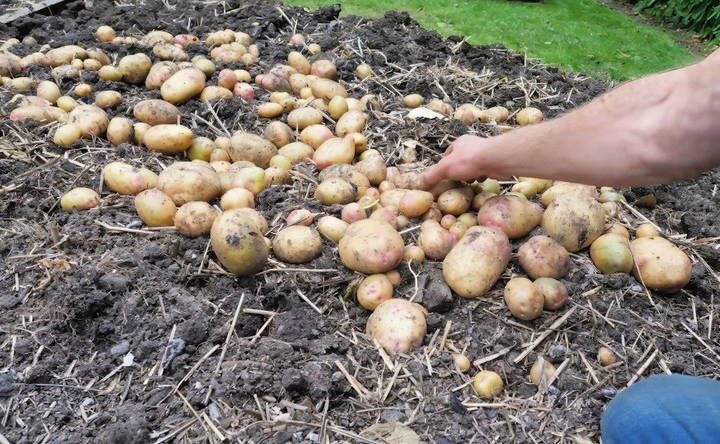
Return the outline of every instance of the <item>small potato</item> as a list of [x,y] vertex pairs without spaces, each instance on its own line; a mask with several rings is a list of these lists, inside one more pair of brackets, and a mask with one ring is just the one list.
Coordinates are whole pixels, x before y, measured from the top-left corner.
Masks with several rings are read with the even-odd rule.
[[314,43],[310,43],[312,44],[307,45],[308,52],[313,55],[320,54],[318,53],[322,52],[322,48],[318,44]]
[[328,60],[321,59],[312,63],[310,71],[303,74],[311,74],[316,76],[320,78],[330,79],[334,79],[336,75],[337,70],[336,65],[332,62]]
[[354,145],[351,139],[347,138],[331,138],[324,142],[313,154],[313,161],[318,169],[322,170],[333,165],[340,164],[347,164],[351,163],[355,155]]
[[240,208],[255,208],[254,194],[245,188],[232,188],[223,194],[219,204],[224,211]]
[[555,367],[541,356],[538,356],[538,358],[531,368],[529,377],[532,384],[537,385],[547,385],[556,377],[556,371]]
[[84,83],[83,83],[76,86],[73,91],[77,96],[82,97],[86,96],[92,93],[92,86],[88,84]]
[[609,366],[617,362],[617,357],[613,351],[606,347],[598,347],[597,359],[603,367]]
[[135,195],[144,190],[155,187],[158,181],[158,176],[153,172],[145,168],[137,168],[122,162],[111,162],[103,168],[102,174],[105,183],[109,189],[119,194],[126,195]]
[[346,98],[341,96],[334,96],[330,101],[328,105],[328,109],[331,117],[337,121],[339,119],[348,111],[348,104]]
[[307,209],[302,208],[291,211],[285,219],[288,226],[297,225],[310,226],[313,222],[314,215]]
[[304,107],[293,110],[289,113],[287,118],[287,122],[290,127],[294,129],[301,130],[311,125],[320,124],[323,122],[323,117],[321,112],[311,107]]
[[598,194],[596,188],[590,185],[586,185],[564,182],[556,182],[542,194],[541,202],[546,208],[560,196],[566,194],[583,194],[592,198],[597,198]]
[[75,142],[81,139],[82,135],[81,130],[77,125],[71,124],[67,124],[59,127],[56,131],[53,137],[53,142],[57,145],[63,148],[68,148]]
[[355,74],[362,80],[364,80],[368,78],[373,75],[373,72],[371,67],[367,64],[361,64],[356,67]]
[[342,85],[332,80],[324,78],[318,78],[310,81],[310,87],[314,97],[327,100],[328,101],[337,96],[344,97],[348,97],[348,93]]
[[275,155],[270,159],[269,166],[272,167],[279,168],[283,170],[288,171],[292,168],[292,164],[289,159],[281,155]]
[[453,112],[452,106],[446,103],[439,99],[433,99],[427,104],[427,108],[447,116],[451,115]]
[[543,112],[536,108],[532,107],[527,107],[518,112],[516,116],[516,121],[520,126],[524,126],[541,122],[544,118]]
[[174,225],[178,232],[190,236],[198,236],[209,233],[214,222],[219,213],[210,205],[206,202],[189,202],[182,205],[177,211],[174,217]]
[[109,42],[116,38],[116,33],[114,29],[107,25],[103,25],[98,27],[96,31],[96,37],[98,41],[103,42]]
[[438,198],[438,207],[443,213],[458,216],[466,212],[470,207],[473,196],[472,190],[468,188],[464,189],[454,188],[456,189],[449,190],[441,194]]
[[[207,59],[204,58],[193,61],[193,67],[197,69],[204,74],[205,78],[211,77],[214,73],[216,69],[215,63]],[[226,53],[227,54],[233,54],[231,53]]]
[[152,150],[164,153],[177,153],[185,151],[192,145],[193,137],[192,131],[187,127],[180,125],[161,124],[154,126],[147,130],[143,138],[143,143]]
[[322,235],[333,242],[338,243],[343,236],[349,225],[340,219],[332,216],[324,216],[319,219],[317,224],[318,230]]
[[205,89],[205,74],[197,68],[186,68],[178,71],[173,74],[164,82],[160,88],[162,98],[168,102],[175,104],[181,104],[186,102],[192,98],[198,96]]
[[270,102],[268,103],[263,103],[258,106],[257,111],[259,117],[266,118],[274,118],[279,116],[283,114],[284,110],[283,106],[279,104]]
[[301,34],[297,33],[292,35],[289,41],[289,45],[294,46],[303,46],[305,43],[305,37]]
[[519,319],[527,321],[535,319],[542,315],[544,300],[543,296],[528,278],[512,278],[506,285],[504,291],[504,299],[507,306],[513,316]]
[[661,235],[657,228],[653,225],[649,223],[645,223],[647,224],[642,224],[637,228],[635,233],[637,238],[650,237],[657,237],[661,236]]
[[78,103],[72,98],[68,96],[62,96],[57,99],[57,106],[61,109],[69,113],[71,111],[77,107]]
[[68,116],[68,122],[77,125],[82,131],[83,137],[94,136],[101,136],[106,132],[109,120],[105,111],[98,107],[93,105],[79,105],[72,110]]
[[124,81],[129,83],[138,84],[144,82],[152,66],[152,61],[148,56],[142,53],[137,53],[137,54],[125,56],[118,62],[118,68],[122,74]]
[[200,101],[203,103],[220,100],[233,97],[233,92],[230,90],[223,87],[210,85],[204,88],[200,96]]
[[94,71],[92,72],[99,71],[102,67],[103,65],[98,61],[93,59],[87,59],[83,60],[83,69],[87,71]]
[[453,237],[454,244],[463,236],[466,231],[468,227],[461,222],[457,221],[447,228],[448,231]]
[[372,311],[376,309],[378,305],[387,300],[392,298],[393,294],[393,285],[385,274],[374,274],[365,278],[360,284],[357,289],[356,296],[359,304],[366,309]]
[[251,77],[248,71],[240,69],[241,70],[235,70],[234,72],[238,83],[239,82],[249,82],[251,81]]
[[365,219],[354,223],[349,226],[339,244],[341,260],[345,266],[353,270],[369,274],[386,272],[395,268],[402,260],[404,249],[404,244],[401,236],[391,225],[385,222],[371,219]]
[[234,71],[229,69],[222,69],[218,74],[218,86],[225,88],[232,91],[235,85],[238,81],[237,77]]
[[478,211],[490,198],[497,196],[497,194],[489,192],[482,191],[475,195],[472,202],[472,207]]
[[464,213],[457,218],[458,221],[464,224],[467,228],[478,225],[477,224],[477,215],[474,213]]
[[138,215],[145,224],[151,227],[170,226],[174,226],[174,218],[177,211],[175,205],[170,197],[157,188],[152,188],[139,193],[135,198],[135,207]]
[[131,139],[133,135],[133,124],[130,119],[122,117],[115,117],[108,123],[107,136],[108,140],[115,146],[120,145],[124,143],[128,143]]
[[160,42],[153,46],[153,54],[158,58],[162,60],[167,60],[180,62],[189,60],[187,53],[183,50],[181,46],[177,46],[173,43]]
[[364,130],[368,120],[368,116],[367,113],[356,111],[348,111],[343,114],[337,122],[335,131],[338,136],[341,137],[351,133],[360,133]]
[[214,142],[218,148],[223,150],[225,151],[229,151],[230,147],[230,138],[221,136],[216,138]]
[[134,140],[137,145],[142,145],[144,136],[147,131],[151,126],[146,123],[142,122],[138,122],[133,125]]
[[216,198],[220,195],[222,190],[219,177],[212,167],[206,164],[195,162],[175,162],[162,171],[158,177],[157,184],[157,188],[165,193],[179,206],[192,201],[203,201],[207,202]]
[[210,237],[213,250],[221,264],[232,273],[242,276],[250,275],[259,271],[264,267],[268,257],[269,250],[264,240],[263,232],[250,215],[252,210],[242,208],[226,211],[217,217],[212,227]]
[[89,188],[81,187],[77,187],[67,192],[61,197],[60,204],[63,210],[70,213],[76,210],[81,211],[94,208],[100,205],[100,197],[97,192]]
[[496,372],[484,370],[478,373],[473,377],[472,384],[473,391],[479,396],[483,398],[493,398],[497,396],[502,392],[504,385],[501,377]]
[[67,79],[73,79],[79,77],[79,70],[74,67],[70,65],[63,65],[52,69],[51,73],[52,77],[58,80]]
[[[85,59],[84,63],[88,61],[94,61],[98,62],[100,67],[103,66],[110,65],[112,61],[110,57],[104,52],[98,48],[94,48],[87,51],[87,59]],[[85,65],[85,69],[87,69],[87,65]]]
[[527,234],[540,223],[542,216],[542,210],[538,205],[527,200],[523,195],[515,194],[507,194],[488,199],[478,212],[478,221],[480,225],[491,226],[497,227],[506,233],[510,239],[514,239],[522,237]]
[[317,149],[326,141],[333,138],[334,136],[331,130],[324,125],[320,124],[314,124],[306,127],[300,134],[300,141],[309,145],[314,149]]
[[383,159],[379,156],[372,156],[356,163],[356,167],[362,174],[366,176],[371,185],[378,185],[387,179],[387,167]]
[[403,99],[403,104],[408,108],[416,108],[420,106],[424,103],[424,99],[421,95],[417,94],[409,94],[411,95],[406,95]]
[[233,89],[233,93],[236,97],[240,97],[247,101],[254,100],[255,96],[255,91],[252,86],[245,82],[237,83]]
[[597,238],[592,244],[590,250],[590,255],[593,262],[600,272],[604,274],[621,273],[628,273],[633,270],[634,264],[632,254],[629,247],[629,243],[628,239],[621,235],[615,234],[604,234]]
[[341,216],[342,220],[350,224],[357,221],[362,220],[367,218],[367,215],[364,209],[356,202],[352,202],[344,206],[341,212]]
[[303,161],[303,160],[312,158],[314,151],[311,147],[304,143],[300,142],[293,142],[284,146],[278,150],[278,154],[283,156],[289,159],[293,165],[297,164]]
[[440,224],[443,228],[448,229],[454,224],[457,222],[457,218],[453,215],[448,214],[444,215],[440,221]]
[[600,203],[584,194],[564,194],[555,199],[548,207],[542,216],[542,227],[549,235],[570,252],[576,252],[588,246],[593,242],[604,232],[605,222],[605,213]]
[[267,168],[269,165],[269,160],[278,153],[276,146],[268,140],[260,136],[242,131],[236,131],[231,138],[231,145],[229,151],[230,157],[234,162],[241,161],[249,161],[261,168]]
[[152,126],[164,124],[177,124],[181,116],[180,112],[177,107],[163,100],[156,99],[142,100],[134,106],[133,111],[135,118]]
[[455,111],[453,118],[462,122],[467,125],[470,125],[477,122],[482,116],[482,110],[475,105],[470,103],[466,103],[459,106]]
[[282,261],[295,264],[299,264],[309,262],[320,255],[322,244],[320,236],[317,231],[309,227],[300,225],[285,227],[278,233],[272,243],[273,253]]
[[419,190],[408,190],[403,194],[398,206],[400,213],[410,218],[418,217],[426,213],[432,205],[433,201],[433,197],[431,193]]
[[199,37],[189,34],[182,34],[174,36],[174,42],[184,48],[190,45],[197,45],[201,43]]
[[344,180],[337,178],[331,178],[323,181],[317,186],[314,196],[324,205],[343,204],[351,202],[355,199],[355,191],[352,185]]
[[420,247],[415,245],[407,245],[404,250],[404,261],[409,262],[413,260],[420,263],[425,261],[425,254],[424,250]]
[[538,235],[532,237],[518,248],[518,256],[519,262],[524,271],[533,279],[537,279],[542,277],[558,279],[563,277],[568,273],[571,263],[570,257],[566,249],[551,238],[547,236]]
[[435,260],[443,260],[451,250],[454,244],[452,235],[440,225],[437,221],[431,220],[425,220],[421,226],[421,231],[417,241],[424,252],[426,257]]
[[391,298],[378,305],[368,319],[365,332],[374,339],[390,354],[401,353],[406,353],[417,347],[421,346],[427,329],[426,317],[428,312],[420,305],[404,299]]
[[[216,148],[215,143],[208,138],[204,137],[193,137],[191,145],[187,153],[189,159],[194,160],[202,160],[207,162],[211,161],[211,157],[212,153]],[[226,153],[221,150],[221,152]]]
[[471,363],[469,359],[466,355],[459,353],[454,353],[452,357],[453,357],[453,362],[457,370],[463,373],[467,372],[471,368]]
[[99,107],[103,109],[114,107],[122,102],[122,96],[119,92],[110,90],[108,91],[101,91],[96,93],[95,98],[95,104]]
[[61,98],[61,92],[57,84],[51,81],[46,80],[39,83],[36,90],[36,95],[45,99],[51,104],[55,104],[60,96]]
[[633,271],[635,278],[649,288],[662,293],[675,293],[687,285],[692,276],[692,263],[686,253],[667,240],[661,237],[640,237],[630,242],[630,248],[635,264]]
[[547,310],[558,310],[564,306],[568,299],[568,293],[564,284],[556,279],[543,277],[535,280],[533,284],[538,292],[542,295],[544,302],[543,307]]
[[503,122],[507,120],[509,116],[509,111],[504,107],[500,106],[496,106],[483,111],[481,118],[482,122],[486,123],[495,122]]
[[239,187],[247,189],[256,195],[263,191],[268,183],[264,168],[252,166],[250,167],[244,168],[232,174],[230,189],[231,188]]
[[311,68],[311,64],[304,55],[296,51],[291,51],[288,56],[288,64],[301,74],[310,74]]
[[346,137],[352,138],[354,145],[356,154],[360,154],[368,149],[368,142],[367,138],[363,134],[355,132],[356,133],[349,133]]
[[102,79],[107,81],[111,81],[118,82],[122,80],[122,72],[116,66],[107,65],[100,68],[98,72],[98,76]]
[[179,66],[175,63],[170,61],[161,61],[152,65],[152,66],[145,80],[145,87],[152,90],[160,89],[163,83],[167,80],[174,74],[180,70]]

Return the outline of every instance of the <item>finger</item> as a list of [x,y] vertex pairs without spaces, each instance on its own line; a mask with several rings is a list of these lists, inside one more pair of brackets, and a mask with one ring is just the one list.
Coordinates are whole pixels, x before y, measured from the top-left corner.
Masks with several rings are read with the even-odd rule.
[[431,167],[423,172],[422,178],[423,182],[423,186],[426,190],[431,188],[438,183],[443,179],[445,175],[445,171],[443,163],[441,162]]
[[447,149],[442,155],[442,157],[445,157],[451,154],[452,154],[454,148],[454,144],[451,144]]

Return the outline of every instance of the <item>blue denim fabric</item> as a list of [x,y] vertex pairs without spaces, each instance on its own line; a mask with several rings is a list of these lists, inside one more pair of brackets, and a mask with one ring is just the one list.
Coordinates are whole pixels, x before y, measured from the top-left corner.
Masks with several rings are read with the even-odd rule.
[[602,417],[601,430],[604,444],[634,444],[649,443],[653,444],[720,443],[720,381],[683,375],[656,375],[639,382],[619,393],[608,406]]

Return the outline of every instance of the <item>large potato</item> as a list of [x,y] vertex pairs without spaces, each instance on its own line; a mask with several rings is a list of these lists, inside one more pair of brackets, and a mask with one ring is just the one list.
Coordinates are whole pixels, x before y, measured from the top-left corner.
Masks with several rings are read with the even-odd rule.
[[201,94],[206,84],[206,78],[204,73],[196,68],[186,68],[180,70],[173,74],[164,82],[160,88],[162,98],[167,101],[173,104],[181,104],[186,102],[192,98]]
[[173,221],[174,225],[180,233],[192,236],[197,236],[209,233],[215,220],[219,212],[206,202],[194,202],[184,203],[176,212]]
[[174,223],[174,217],[177,210],[172,200],[164,193],[156,188],[151,188],[138,194],[135,199],[135,207],[139,217],[150,227],[167,226],[172,226]]
[[435,220],[425,220],[421,226],[421,231],[417,242],[419,247],[423,250],[425,255],[430,259],[439,260],[443,260],[454,246],[454,240],[452,235]]
[[317,231],[309,227],[301,225],[295,225],[284,228],[277,234],[272,243],[273,252],[281,261],[297,264],[309,262],[320,255],[322,245],[321,238]]
[[213,250],[221,264],[231,272],[242,276],[254,274],[263,268],[267,260],[269,251],[264,239],[263,233],[258,227],[256,222],[248,216],[247,209],[236,209],[226,211],[216,218],[211,230],[211,243]]
[[681,250],[669,241],[660,237],[644,237],[636,239],[629,244],[635,264],[633,272],[636,278],[649,288],[664,293],[673,293],[678,291],[687,284],[692,276],[692,263],[688,256]]
[[48,66],[55,67],[71,63],[73,59],[84,59],[88,56],[86,50],[76,45],[67,45],[49,50],[45,55],[45,62]]
[[135,118],[152,126],[164,124],[178,124],[181,114],[177,107],[166,101],[158,99],[149,99],[139,102],[134,106],[133,111]]
[[192,145],[193,135],[190,129],[182,125],[166,124],[153,126],[146,131],[143,138],[144,145],[153,150],[164,153],[179,153],[185,151]]
[[349,226],[339,243],[340,258],[344,265],[353,270],[368,274],[383,273],[393,269],[402,261],[404,249],[404,242],[399,233],[389,224],[380,220],[366,219],[354,223]]
[[519,262],[525,272],[533,279],[544,277],[558,279],[565,276],[569,270],[571,263],[570,257],[567,250],[548,236],[537,235],[532,237],[518,249],[518,256]]
[[576,252],[588,246],[604,232],[605,226],[605,212],[601,204],[594,199],[585,194],[563,194],[556,198],[547,208],[542,217],[542,227],[552,238],[570,252]]
[[103,180],[109,189],[119,194],[128,195],[135,195],[144,190],[155,187],[158,181],[158,176],[153,172],[145,168],[137,168],[123,162],[111,162],[102,169]]
[[510,239],[514,239],[519,238],[527,234],[540,223],[542,215],[542,207],[529,201],[521,194],[513,193],[499,196],[492,197],[485,202],[478,212],[478,223],[481,225],[497,227],[507,234]]
[[9,53],[0,53],[0,76],[5,77],[9,77],[14,76],[21,73],[23,68],[20,57],[8,52]]
[[533,284],[531,280],[519,277],[509,280],[504,290],[504,299],[509,310],[516,318],[527,321],[535,319],[542,315],[544,304],[544,297]]
[[207,164],[200,162],[177,162],[172,164],[162,171],[158,177],[157,186],[160,190],[167,194],[177,205],[182,205],[188,202],[195,201],[203,201],[207,202],[219,196],[222,191],[220,180],[214,169]]
[[[43,123],[47,123],[57,121],[59,116],[63,120],[67,121],[68,119],[67,113],[59,108],[35,105],[25,105],[14,109],[10,114],[9,118],[14,121],[33,120]],[[64,119],[59,113],[66,114]]]
[[628,239],[619,234],[610,233],[599,236],[592,244],[590,250],[590,255],[592,260],[595,265],[603,274],[622,273],[628,273],[633,270],[634,263]]
[[471,298],[483,296],[495,283],[506,268],[512,254],[512,250],[507,235],[499,229],[494,227],[475,226],[469,228],[465,234],[446,256],[443,262],[443,276],[450,287],[461,296]]
[[142,53],[137,53],[137,54],[125,56],[118,62],[118,68],[122,74],[124,81],[136,84],[144,82],[152,66],[152,61],[148,56]]
[[176,63],[169,61],[161,61],[154,64],[151,68],[145,80],[145,85],[147,89],[160,89],[163,83],[180,69]]
[[260,136],[242,131],[236,131],[231,138],[231,145],[229,151],[230,156],[234,162],[241,161],[249,161],[262,168],[268,168],[270,159],[278,153],[277,147],[271,142]]
[[427,329],[426,319],[427,311],[421,305],[402,299],[389,299],[377,306],[367,321],[366,330],[367,334],[376,340],[389,353],[406,353],[417,347],[421,346]]
[[60,204],[64,211],[68,212],[72,212],[76,210],[86,210],[97,207],[100,203],[100,196],[93,189],[82,187],[74,188],[66,193],[61,197]]
[[68,123],[76,125],[79,127],[84,137],[93,136],[100,136],[106,133],[109,122],[108,116],[105,111],[94,105],[79,105],[72,110],[68,116]]

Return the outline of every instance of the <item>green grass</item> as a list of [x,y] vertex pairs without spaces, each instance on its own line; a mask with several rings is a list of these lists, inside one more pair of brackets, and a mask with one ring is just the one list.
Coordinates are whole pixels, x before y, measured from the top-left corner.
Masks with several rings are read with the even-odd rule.
[[500,43],[514,50],[523,52],[546,63],[556,64],[564,69],[616,80],[628,80],[647,74],[675,68],[698,60],[691,53],[679,45],[670,34],[655,28],[637,24],[628,17],[590,0],[548,0],[544,3],[511,2],[506,0],[356,0],[344,2],[339,0],[286,0],[286,4],[314,8],[340,2],[343,8],[343,15],[351,14],[376,17],[391,9],[407,11],[426,28],[434,29],[444,36],[463,35],[474,45]]

